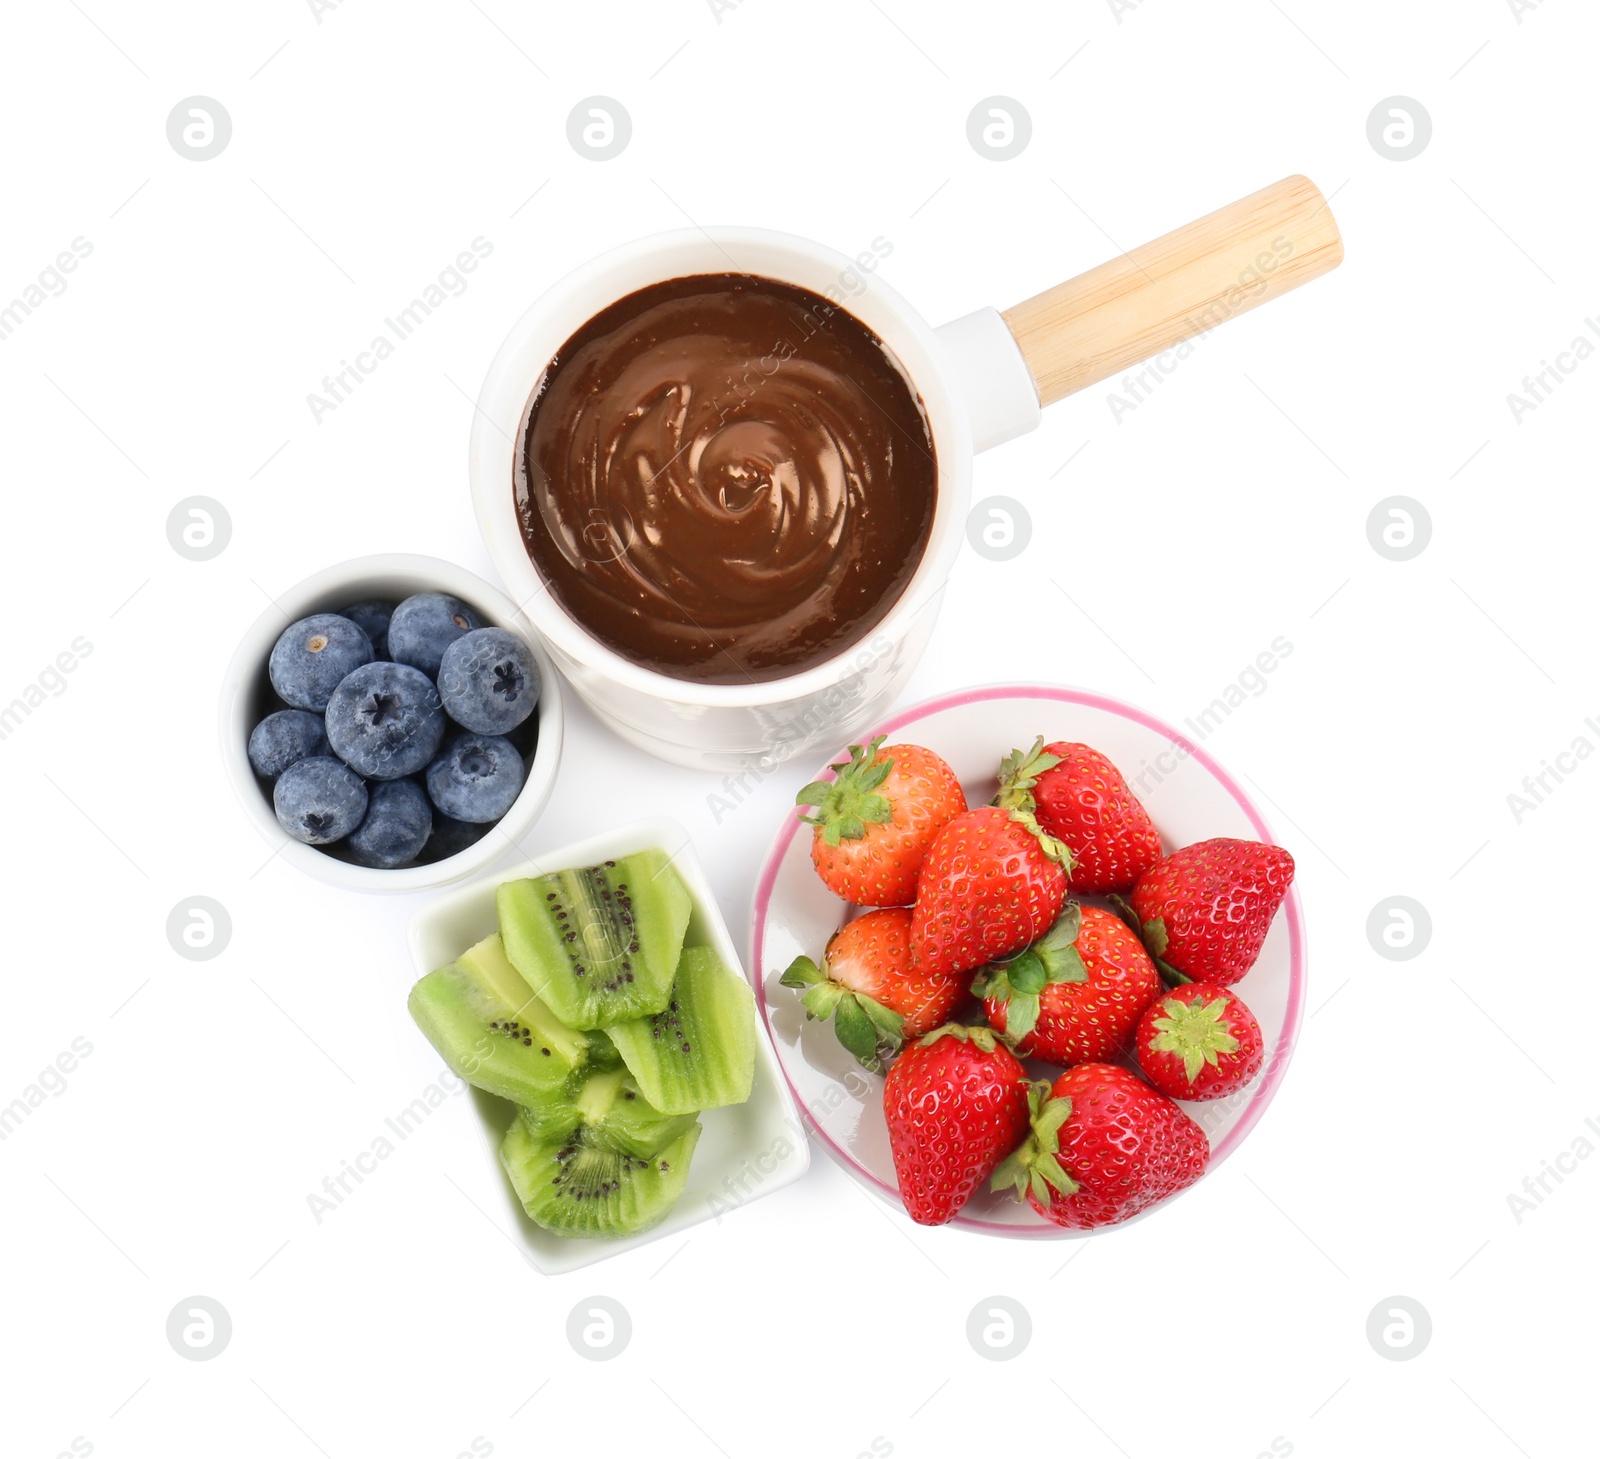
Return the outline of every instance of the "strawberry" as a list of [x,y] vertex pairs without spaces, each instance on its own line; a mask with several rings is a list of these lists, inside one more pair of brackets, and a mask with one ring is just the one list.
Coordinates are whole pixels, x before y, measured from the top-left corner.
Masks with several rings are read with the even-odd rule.
[[908,906],[915,898],[918,876],[931,840],[948,821],[968,808],[956,774],[938,754],[913,744],[884,748],[882,735],[866,746],[850,745],[847,759],[833,765],[834,781],[814,781],[799,792],[795,803],[815,809],[800,818],[813,826],[812,862],[826,885],[842,899],[866,907]]
[[1069,856],[1064,846],[1043,834],[1029,813],[981,806],[957,816],[944,826],[929,848],[918,884],[912,935],[913,958],[923,973],[968,972],[994,960],[1010,957],[1044,935],[1059,916],[1065,899]]
[[1176,1099],[1205,1100],[1226,1096],[1246,1086],[1263,1065],[1263,1045],[1260,1026],[1239,996],[1214,985],[1189,982],[1152,1003],[1139,1020],[1134,1043],[1138,1061],[1147,1078],[1160,1091]]
[[827,943],[822,970],[808,957],[796,958],[779,980],[783,986],[801,989],[808,1019],[833,1017],[838,1040],[868,1069],[880,1073],[885,1059],[899,1049],[903,1041],[920,1037],[947,1020],[965,995],[964,980],[958,975],[928,976],[913,969],[910,951],[911,908],[889,908],[867,912],[847,924]]
[[1011,961],[985,969],[971,987],[984,1001],[989,1024],[1005,1033],[1019,1054],[1064,1066],[1112,1059],[1122,1054],[1141,1015],[1162,992],[1162,980],[1137,936],[1116,915],[1069,901],[1060,919],[1045,937]]
[[884,1110],[901,1197],[912,1219],[923,1226],[947,1223],[1029,1131],[1029,1081],[1022,1065],[989,1028],[945,1025],[906,1048],[890,1069],[884,1085]]
[[1146,809],[1131,792],[1118,768],[1101,753],[1084,744],[1064,741],[1045,745],[1041,735],[1029,752],[1015,751],[1001,763],[999,806],[1033,812],[1042,830],[1066,844],[1072,855],[1071,885],[1074,890],[1091,894],[1125,890],[1162,857],[1161,839]]
[[1281,847],[1260,842],[1220,838],[1191,845],[1170,855],[1140,877],[1130,899],[1147,948],[1164,971],[1173,970],[1183,976],[1168,981],[1192,981],[1227,986],[1241,979],[1257,959],[1270,924],[1295,874],[1293,857]]
[[1065,1228],[1090,1229],[1123,1221],[1194,1183],[1204,1173],[1211,1153],[1205,1133],[1176,1104],[1122,1067],[1103,1064],[1082,1064],[1061,1075],[1053,1086],[1035,1085],[1029,1095],[1031,1132],[1021,1146],[996,1170],[990,1185],[997,1190],[1010,1187],[1044,1217]]

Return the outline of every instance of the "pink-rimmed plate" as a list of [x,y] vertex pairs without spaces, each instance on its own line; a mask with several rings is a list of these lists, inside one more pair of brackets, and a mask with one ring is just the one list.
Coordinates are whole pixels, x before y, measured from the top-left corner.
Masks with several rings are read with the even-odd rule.
[[[942,696],[901,711],[871,733],[932,748],[950,763],[975,806],[993,797],[998,762],[1009,750],[1031,744],[1034,736],[1087,743],[1111,758],[1151,813],[1168,850],[1218,836],[1275,841],[1266,821],[1234,778],[1201,746],[1151,714],[1105,696],[1066,687],[1009,685],[976,688]],[[810,861],[810,833],[790,814],[779,828],[759,876],[752,916],[750,963],[758,1000],[790,1089],[818,1143],[867,1188],[900,1208],[896,1179],[881,1109],[882,1078],[863,1071],[840,1045],[829,1025],[806,1021],[798,994],[778,984],[783,970],[801,953],[817,958],[850,912],[819,880]],[[1305,1000],[1306,959],[1302,909],[1292,886],[1253,969],[1235,987],[1260,1022],[1267,1054],[1261,1074],[1234,1097],[1184,1105],[1211,1140],[1213,1169],[1241,1143],[1273,1099],[1292,1054]],[[1024,1204],[985,1191],[974,1197],[952,1224],[991,1235],[1024,1238],[1062,1238],[1086,1235],[1047,1223]]]

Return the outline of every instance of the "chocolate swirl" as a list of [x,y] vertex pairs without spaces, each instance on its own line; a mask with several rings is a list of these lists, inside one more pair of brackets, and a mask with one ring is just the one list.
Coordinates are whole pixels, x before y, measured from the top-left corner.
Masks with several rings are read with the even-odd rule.
[[756,276],[730,274],[687,277],[640,290],[595,316],[560,349],[530,403],[513,489],[529,555],[560,603],[595,636],[637,664],[674,676],[709,683],[765,682],[819,663],[863,637],[882,619],[916,570],[932,526],[936,472],[933,445],[922,404],[883,343],[844,309],[811,292]]

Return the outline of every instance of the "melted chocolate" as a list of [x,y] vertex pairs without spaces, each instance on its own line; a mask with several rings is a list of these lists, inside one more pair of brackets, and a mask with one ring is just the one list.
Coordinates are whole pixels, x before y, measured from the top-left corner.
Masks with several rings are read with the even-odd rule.
[[595,637],[638,665],[675,677],[709,683],[764,682],[803,670],[848,648],[880,622],[916,571],[931,532],[936,490],[935,450],[921,400],[881,341],[843,308],[806,290],[753,275],[719,274],[676,279],[635,292],[595,316],[563,345],[533,394],[517,456],[514,497],[528,554],[560,604]]

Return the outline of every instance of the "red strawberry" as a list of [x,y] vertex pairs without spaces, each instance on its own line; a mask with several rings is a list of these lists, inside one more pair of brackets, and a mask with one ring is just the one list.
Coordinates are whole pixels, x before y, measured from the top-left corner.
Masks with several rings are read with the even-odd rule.
[[1293,858],[1284,848],[1260,842],[1220,838],[1191,845],[1170,855],[1142,876],[1131,894],[1131,903],[1151,955],[1189,980],[1227,986],[1242,978],[1258,957],[1270,924],[1295,874]]
[[1079,892],[1102,893],[1127,889],[1162,856],[1160,836],[1146,810],[1129,789],[1120,771],[1101,753],[1082,743],[1056,742],[1045,746],[1041,736],[1029,752],[1015,751],[1001,764],[1001,792],[995,803],[1006,808],[1033,811],[1043,831],[1065,843],[1072,854],[1071,887]]
[[901,1197],[912,1219],[923,1226],[947,1223],[1029,1131],[1029,1083],[1022,1065],[989,1028],[946,1025],[906,1048],[888,1072],[884,1088],[884,1110]]
[[967,972],[994,960],[1010,957],[1044,935],[1060,914],[1066,895],[1068,854],[1061,844],[1042,834],[1030,814],[981,806],[956,817],[944,826],[929,848],[919,880],[912,935],[913,957],[923,973]]
[[1107,1061],[1122,1054],[1140,1017],[1164,988],[1155,966],[1136,936],[1116,915],[1070,901],[1060,919],[1045,937],[1010,962],[983,970],[971,991],[984,999],[989,1024],[1006,1034],[1019,1054],[1062,1065]]
[[1263,1045],[1260,1026],[1239,996],[1214,985],[1188,982],[1152,1003],[1139,1020],[1135,1040],[1138,1063],[1155,1088],[1176,1099],[1204,1100],[1222,1097],[1245,1087],[1262,1067]]
[[1031,1132],[1020,1148],[996,1170],[991,1183],[995,1190],[1011,1187],[1039,1213],[1060,1226],[1086,1230],[1123,1221],[1194,1183],[1205,1171],[1211,1151],[1204,1132],[1175,1103],[1120,1066],[1083,1063],[1060,1076],[1044,1098],[1042,1083],[1029,1090]]
[[966,994],[965,981],[957,974],[929,976],[913,969],[909,944],[913,914],[911,908],[888,908],[865,913],[845,926],[827,943],[822,970],[808,957],[796,958],[779,980],[786,987],[802,989],[808,1018],[833,1019],[838,1039],[864,1066],[876,1072],[903,1041],[918,1038],[947,1020]]
[[968,807],[959,783],[949,765],[934,752],[912,744],[882,748],[882,735],[866,746],[852,745],[847,759],[832,766],[836,779],[809,783],[796,797],[797,805],[815,807],[815,813],[801,815],[813,828],[812,861],[825,884],[842,899],[868,907],[906,906],[915,899],[918,876],[929,845],[941,827]]

